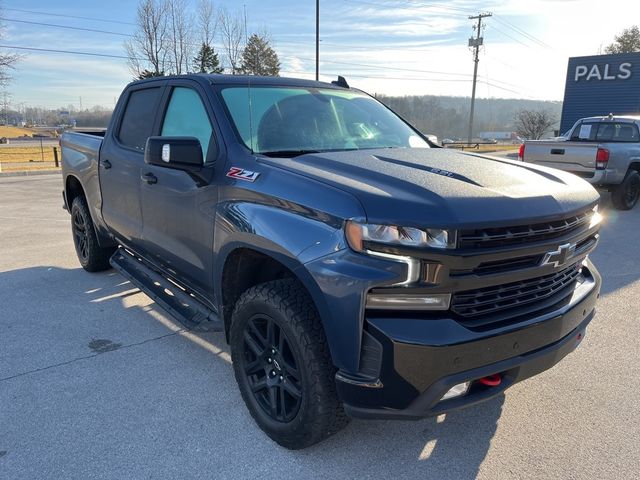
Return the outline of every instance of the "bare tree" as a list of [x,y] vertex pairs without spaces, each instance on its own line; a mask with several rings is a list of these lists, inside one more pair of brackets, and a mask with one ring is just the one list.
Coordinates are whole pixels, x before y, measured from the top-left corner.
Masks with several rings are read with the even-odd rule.
[[138,27],[131,40],[126,41],[124,45],[128,56],[128,64],[131,71],[138,79],[144,76],[157,76],[164,75],[167,68],[168,52],[168,35],[167,9],[166,2],[158,0],[141,0],[137,9],[136,22]]
[[545,133],[549,132],[551,128],[556,122],[555,117],[546,110],[520,110],[515,116],[515,126],[518,133],[520,135],[527,139],[534,140],[540,139]]
[[[11,78],[10,71],[14,69],[16,64],[23,56],[18,54],[12,53],[2,53],[0,56],[0,87],[5,87]],[[4,24],[0,22],[0,39],[2,39],[4,34]],[[2,4],[0,4],[0,17],[3,17],[4,12],[2,10]]]
[[218,20],[214,4],[212,0],[200,0],[198,4],[197,17],[197,26],[199,27],[201,38],[200,37],[201,43],[212,47],[215,38],[218,25]]
[[219,10],[219,25],[223,48],[232,74],[238,73],[240,65],[242,53],[242,43],[245,36],[244,21],[239,13],[232,14],[224,7]]
[[169,31],[169,48],[172,68],[172,72],[179,75],[188,72],[194,50],[192,38],[193,20],[191,16],[187,12],[187,5],[185,0],[165,0],[168,17]]

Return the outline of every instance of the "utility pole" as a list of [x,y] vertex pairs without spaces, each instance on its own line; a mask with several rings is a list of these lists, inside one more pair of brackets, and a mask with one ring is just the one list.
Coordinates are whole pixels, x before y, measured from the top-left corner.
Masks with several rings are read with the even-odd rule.
[[315,80],[318,81],[319,79],[319,0],[316,0],[316,46],[315,44],[316,52]]
[[492,13],[481,13],[476,16],[468,16],[470,20],[477,20],[476,34],[476,38],[470,37],[468,45],[474,49],[474,68],[472,92],[470,112],[468,132],[468,144],[470,144],[472,140],[475,101],[476,87],[477,74],[479,59],[479,50],[483,43],[483,37],[481,36],[482,18],[491,17]]

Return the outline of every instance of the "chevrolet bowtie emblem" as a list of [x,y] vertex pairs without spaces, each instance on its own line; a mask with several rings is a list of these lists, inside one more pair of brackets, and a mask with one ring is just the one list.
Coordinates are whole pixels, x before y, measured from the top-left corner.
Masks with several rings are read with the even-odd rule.
[[567,244],[560,245],[556,251],[546,253],[540,265],[552,264],[555,268],[563,265],[566,263],[574,256],[576,248],[576,244],[567,243]]

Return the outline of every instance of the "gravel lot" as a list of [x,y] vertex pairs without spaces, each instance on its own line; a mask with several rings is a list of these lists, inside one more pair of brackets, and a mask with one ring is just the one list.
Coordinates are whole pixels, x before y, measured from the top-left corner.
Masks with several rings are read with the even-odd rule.
[[251,421],[236,387],[222,334],[195,334],[182,331],[169,315],[113,271],[92,275],[79,268],[72,243],[68,215],[62,208],[60,175],[0,178],[0,479],[62,478],[67,479],[118,478],[412,478],[431,479],[500,478],[599,479],[637,478],[640,471],[640,325],[638,318],[640,290],[640,206],[630,212],[607,211],[607,221],[594,259],[605,280],[599,311],[579,349],[552,370],[512,388],[504,396],[474,408],[416,422],[352,422],[347,429],[323,443],[301,452],[289,452],[272,443]]

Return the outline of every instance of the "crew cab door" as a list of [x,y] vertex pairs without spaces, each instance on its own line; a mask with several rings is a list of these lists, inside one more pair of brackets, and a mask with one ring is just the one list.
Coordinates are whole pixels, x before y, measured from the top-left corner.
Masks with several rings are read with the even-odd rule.
[[220,149],[213,129],[214,121],[213,113],[204,91],[197,83],[185,80],[171,84],[165,93],[164,112],[159,130],[159,136],[185,136],[198,138],[203,150],[204,167],[198,175],[186,171],[145,164],[141,170],[141,204],[143,221],[142,242],[145,253],[152,262],[174,275],[188,286],[208,296],[212,295],[213,235],[218,188],[214,180],[214,165]]
[[102,215],[105,222],[117,236],[134,249],[141,239],[142,225],[142,217],[140,203],[140,169],[144,164],[144,150],[147,138],[153,134],[157,119],[157,113],[164,89],[164,82],[151,82],[131,87],[126,92],[114,115],[119,117],[111,126],[103,143],[100,154],[99,178],[102,197]]

